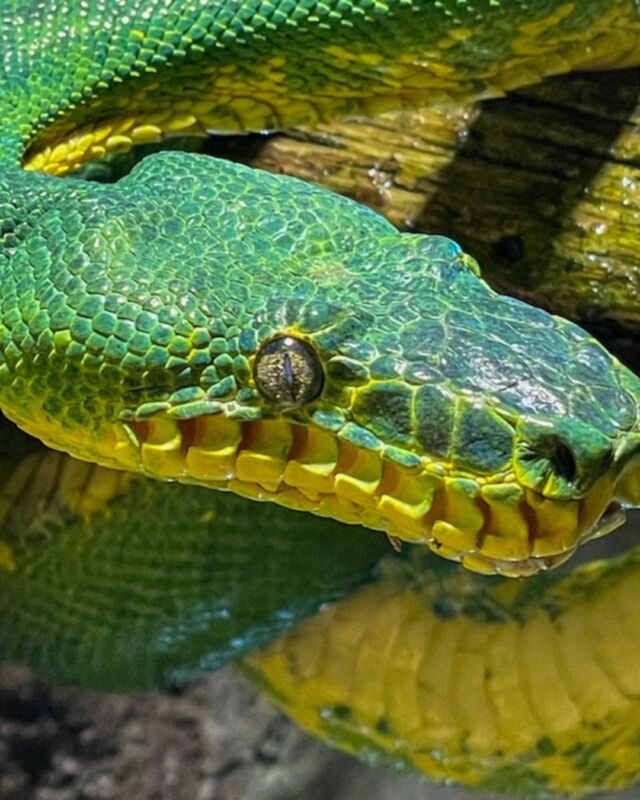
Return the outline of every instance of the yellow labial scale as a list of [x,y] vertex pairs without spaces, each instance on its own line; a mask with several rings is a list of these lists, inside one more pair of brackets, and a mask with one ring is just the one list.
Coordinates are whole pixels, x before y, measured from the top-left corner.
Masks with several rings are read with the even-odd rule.
[[447,547],[458,556],[474,550],[476,546],[476,535],[473,531],[462,530],[442,520],[437,520],[432,527],[431,534],[435,541]]
[[284,481],[291,486],[296,486],[303,490],[309,490],[322,494],[328,494],[333,491],[333,473],[338,462],[338,441],[334,435],[310,426],[305,429],[305,439],[300,451],[287,464],[284,474]]
[[518,665],[520,641],[518,625],[514,622],[507,622],[499,627],[488,648],[487,667],[490,674],[490,691],[492,704],[497,714],[497,726],[501,734],[502,746],[511,752],[522,746],[528,747],[544,735],[545,731],[541,726],[531,706],[529,698],[524,694]]
[[[294,491],[296,491],[307,499],[313,504],[317,506],[321,501],[324,496],[320,493],[312,489],[303,487],[295,487]],[[287,489],[283,490],[287,492]]]
[[305,464],[293,459],[287,463],[283,477],[286,484],[297,487],[304,492],[313,492],[319,494],[327,494],[333,491],[334,480],[332,474],[337,462],[333,461],[322,463],[311,463]]
[[338,496],[370,509],[376,508],[377,502],[374,496],[382,478],[383,472],[383,464],[378,454],[364,450],[357,450],[355,460],[349,465],[348,473],[337,472],[334,481],[334,491]]
[[404,473],[399,471],[396,484],[386,493],[382,495],[378,503],[378,511],[390,521],[390,532],[398,535],[404,540],[422,542],[426,541],[429,536],[429,532],[425,525],[425,517],[431,509],[435,493],[442,484],[441,480],[429,474]]
[[[580,710],[567,691],[566,680],[572,680],[572,676],[561,672],[558,662],[558,629],[543,610],[533,616],[518,632],[516,656],[519,665],[518,672],[520,679],[519,690],[527,699],[530,706],[541,729],[551,736],[561,735],[568,731],[574,730],[583,722]],[[518,748],[534,747],[536,741],[537,729],[526,729],[522,727],[516,730],[511,730],[508,735]]]
[[200,447],[189,448],[186,455],[186,468],[189,474],[194,476],[201,481],[228,481],[234,476],[237,444],[233,444],[226,447],[221,447],[215,451]]
[[245,424],[243,442],[236,461],[236,476],[238,480],[259,483],[272,491],[276,490],[283,477],[288,457],[293,444],[293,433],[291,425],[281,420],[266,420],[257,422]]
[[242,438],[242,429],[240,423],[234,420],[228,419],[222,414],[208,416],[199,421],[196,437],[194,441],[187,451],[185,457],[186,471],[200,480],[227,481],[235,476],[235,465],[237,449]]
[[184,455],[182,451],[182,436],[177,423],[173,420],[166,418],[154,418],[148,422],[148,431],[140,449],[141,459],[145,472],[153,476],[163,478],[174,478],[183,476],[185,472]]
[[379,511],[389,522],[389,530],[391,534],[397,536],[405,541],[414,542],[423,542],[428,534],[419,523],[428,511],[431,505],[429,501],[416,505],[410,505],[390,496],[386,495],[380,499],[378,506]]
[[271,498],[271,494],[262,487],[257,484],[249,483],[238,481],[235,478],[230,480],[226,484],[225,489],[231,492],[252,500],[263,501]]
[[371,511],[363,510],[360,514],[360,521],[363,526],[372,530],[373,531],[385,531],[391,535],[390,528],[388,520],[384,519],[377,511]]
[[475,538],[483,526],[485,520],[477,499],[478,488],[474,482],[452,478],[445,478],[443,483],[444,489],[444,496],[447,508],[446,519],[452,526],[463,530]]
[[[511,560],[526,559],[530,554],[529,529],[521,505],[524,494],[521,488],[516,485],[489,485],[481,487],[481,495],[489,510],[488,528],[483,532],[482,551],[483,555],[500,559]],[[495,531],[504,531],[506,535],[495,535]]]
[[531,551],[534,556],[545,556],[574,549],[576,543],[579,520],[579,503],[575,501],[564,502],[544,498],[530,490],[526,490],[526,501],[537,517],[538,532],[531,544]]
[[424,722],[424,735],[431,742],[433,747],[445,747],[457,750],[461,739],[465,733],[455,705],[451,704],[457,676],[452,674],[451,667],[458,649],[469,633],[472,624],[463,617],[459,616],[449,620],[447,625],[437,625],[430,640],[428,657],[422,662],[417,681],[417,691]]

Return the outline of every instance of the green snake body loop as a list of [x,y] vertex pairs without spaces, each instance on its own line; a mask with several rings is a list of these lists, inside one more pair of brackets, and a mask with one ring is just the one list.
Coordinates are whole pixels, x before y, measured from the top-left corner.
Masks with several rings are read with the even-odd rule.
[[[266,502],[263,517],[294,533],[301,517],[282,515],[277,504],[377,530],[429,548],[478,572],[527,575],[562,562],[584,541],[611,531],[621,521],[621,505],[640,505],[640,381],[581,328],[493,291],[480,279],[475,261],[444,237],[402,234],[366,208],[298,181],[191,154],[161,153],[147,158],[115,185],[99,185],[65,176],[92,160],[174,135],[271,129],[413,104],[489,96],[567,70],[640,64],[640,10],[632,0],[461,2],[175,2],[34,4],[3,0],[0,48],[4,63],[0,96],[0,409],[45,444],[103,466],[219,489]],[[0,567],[20,584],[37,564],[15,533],[0,538]],[[18,636],[8,653],[45,664]],[[94,515],[119,496],[115,486],[89,508]],[[55,555],[57,576],[66,550]]]

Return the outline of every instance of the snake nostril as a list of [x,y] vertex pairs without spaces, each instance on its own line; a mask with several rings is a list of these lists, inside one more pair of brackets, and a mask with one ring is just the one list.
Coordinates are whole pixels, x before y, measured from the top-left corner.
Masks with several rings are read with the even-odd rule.
[[576,479],[578,470],[575,457],[571,449],[563,441],[555,441],[550,459],[555,473],[569,483],[572,483]]

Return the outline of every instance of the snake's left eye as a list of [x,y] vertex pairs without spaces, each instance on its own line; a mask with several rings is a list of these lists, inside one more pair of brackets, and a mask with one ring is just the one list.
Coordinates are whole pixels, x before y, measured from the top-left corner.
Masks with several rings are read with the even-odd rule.
[[320,361],[316,353],[307,343],[290,336],[283,336],[271,340],[263,346],[256,356],[255,367],[255,377],[257,388],[269,401],[281,407],[292,407],[301,406],[318,397],[322,389],[324,377]]

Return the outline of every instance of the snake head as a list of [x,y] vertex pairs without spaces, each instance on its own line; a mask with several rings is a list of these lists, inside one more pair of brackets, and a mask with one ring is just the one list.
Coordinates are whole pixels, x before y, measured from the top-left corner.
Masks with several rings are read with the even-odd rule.
[[584,541],[618,525],[623,504],[640,503],[640,381],[581,328],[513,299],[495,294],[480,278],[475,263],[447,238],[401,234],[376,214],[346,199],[289,178],[277,177],[206,157],[165,152],[145,160],[119,183],[109,187],[29,175],[6,253],[0,335],[0,405],[6,414],[49,444],[82,458],[167,479],[197,483],[370,527],[411,542],[421,542],[475,570],[515,575],[532,573],[563,561]]

